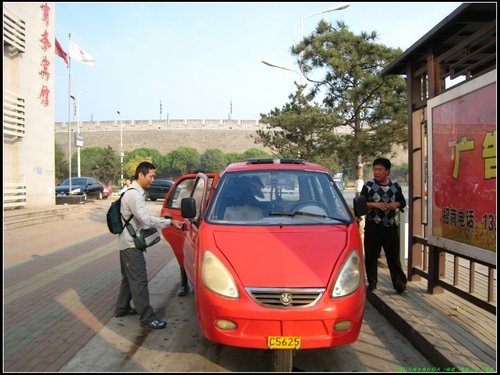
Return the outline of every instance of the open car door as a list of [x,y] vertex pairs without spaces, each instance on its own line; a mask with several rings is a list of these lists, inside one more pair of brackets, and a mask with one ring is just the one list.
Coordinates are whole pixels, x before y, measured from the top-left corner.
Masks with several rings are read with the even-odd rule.
[[[165,198],[161,211],[161,216],[170,215],[174,220],[184,221],[186,226],[191,225],[190,221],[182,218],[181,211],[181,202],[183,198],[192,196],[196,178],[202,174],[194,173],[189,173],[183,175],[177,179]],[[172,226],[167,227],[162,229],[162,235],[172,248],[180,267],[184,268],[184,259],[183,250],[185,238],[185,233],[182,231]],[[218,173],[204,173],[208,178],[208,183],[210,190],[204,205],[203,209],[205,209],[213,193],[213,189],[218,181],[219,175]]]

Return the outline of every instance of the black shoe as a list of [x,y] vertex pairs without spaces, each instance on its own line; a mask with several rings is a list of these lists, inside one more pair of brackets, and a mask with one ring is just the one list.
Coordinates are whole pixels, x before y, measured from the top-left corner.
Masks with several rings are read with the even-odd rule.
[[177,293],[177,296],[186,296],[189,292],[189,286],[187,285],[183,286],[181,286]]
[[378,285],[373,284],[372,285],[368,285],[368,289],[369,291],[373,291],[378,289],[377,286]]
[[167,323],[168,322],[158,319],[156,319],[146,324],[142,323],[141,324],[142,327],[152,329],[162,329],[166,327]]
[[402,294],[406,292],[407,288],[406,289],[406,285],[402,287],[396,289],[396,291],[398,294]]
[[130,307],[123,313],[115,313],[114,317],[122,317],[128,315],[136,315],[138,314],[135,308],[131,307]]

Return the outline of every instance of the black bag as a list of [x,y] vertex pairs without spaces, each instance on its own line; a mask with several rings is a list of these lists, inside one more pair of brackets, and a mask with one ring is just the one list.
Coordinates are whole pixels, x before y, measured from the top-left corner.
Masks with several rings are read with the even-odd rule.
[[142,251],[146,250],[146,248],[152,246],[160,241],[160,237],[159,232],[156,228],[152,227],[148,228],[144,228],[139,231],[139,235],[136,234],[136,232],[130,224],[127,224],[126,227],[130,234],[134,239],[134,244],[136,248]]
[[109,231],[113,234],[120,234],[133,217],[133,214],[127,221],[126,219],[125,224],[122,223],[121,206],[121,200],[123,196],[128,190],[127,188],[120,196],[116,201],[112,202],[106,216],[107,220],[107,224]]

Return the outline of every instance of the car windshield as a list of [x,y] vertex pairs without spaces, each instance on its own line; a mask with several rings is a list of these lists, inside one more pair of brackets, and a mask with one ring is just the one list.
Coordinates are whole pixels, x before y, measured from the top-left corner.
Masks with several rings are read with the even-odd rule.
[[351,223],[353,219],[348,207],[333,180],[328,174],[320,172],[289,170],[268,170],[260,171],[233,172],[224,174],[220,180],[206,216],[207,222],[232,224],[263,225],[341,224]]
[[[72,178],[71,180],[71,184],[74,185],[85,185],[86,183],[86,179],[82,178]],[[69,183],[70,179],[66,179],[59,185],[62,186],[69,186]]]

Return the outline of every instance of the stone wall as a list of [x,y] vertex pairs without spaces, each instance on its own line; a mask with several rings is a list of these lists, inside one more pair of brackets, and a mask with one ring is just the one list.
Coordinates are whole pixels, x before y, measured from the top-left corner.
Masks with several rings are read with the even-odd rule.
[[[255,148],[270,152],[268,148],[254,142],[257,130],[264,129],[264,125],[254,120],[214,120],[190,119],[188,120],[123,120],[121,124],[124,150],[126,152],[142,147],[157,149],[161,154],[165,154],[182,146],[196,148],[201,154],[209,149],[218,149],[226,153],[234,152],[241,153],[251,148]],[[103,147],[110,146],[118,152],[120,147],[120,121],[101,121],[99,122],[82,122],[80,131],[83,138],[84,147]],[[66,155],[68,150],[68,123],[55,123],[55,140],[63,149]],[[396,156],[390,159],[396,165],[407,163],[408,157],[407,152],[399,145],[393,147]],[[71,133],[77,132],[77,123],[71,123]],[[72,154],[76,149],[73,133],[72,135]],[[342,132],[351,131],[347,128],[338,130]]]
[[[162,154],[168,153],[182,146],[195,148],[201,153],[209,149],[218,149],[226,153],[232,152],[241,153],[251,148],[257,148],[270,152],[270,150],[254,142],[256,135],[256,130],[264,128],[255,121],[181,120],[169,120],[167,125],[167,121],[122,121],[123,129],[121,133],[119,122],[83,123],[80,130],[83,141],[84,147],[103,147],[110,146],[118,152],[120,146],[120,132],[123,139],[123,147],[125,152],[142,147],[155,148]],[[68,130],[67,123],[55,123],[55,140],[63,149],[66,155],[68,150]],[[77,131],[76,123],[71,125],[72,153],[76,150],[74,135]]]

